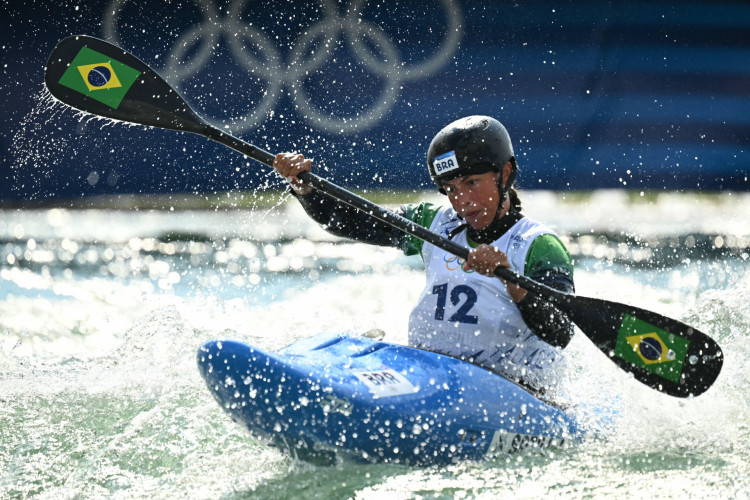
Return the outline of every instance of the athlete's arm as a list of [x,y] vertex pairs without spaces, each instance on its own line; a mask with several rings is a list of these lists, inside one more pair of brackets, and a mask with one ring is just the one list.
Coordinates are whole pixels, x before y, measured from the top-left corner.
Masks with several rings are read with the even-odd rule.
[[[530,279],[566,293],[574,293],[572,261],[567,250],[559,239],[551,234],[544,234],[537,237],[532,243],[527,255],[524,273]],[[505,282],[509,295],[518,308],[526,325],[538,336],[551,345],[563,348],[568,344],[574,332],[572,324],[568,318],[553,305],[545,300],[510,282]],[[464,265],[465,270],[473,269],[479,273],[488,276],[494,276],[494,270],[498,267],[510,268],[510,264],[505,254],[497,248],[487,244],[483,244],[471,251]]]
[[329,232],[335,235],[381,246],[399,246],[403,238],[402,233],[395,230],[390,226],[344,203],[329,197],[301,181],[298,177],[301,173],[311,171],[311,160],[298,153],[281,153],[274,158],[274,167],[278,173],[289,181],[294,195],[311,218],[320,224]]
[[[557,237],[551,234],[546,234],[537,237],[532,243],[527,255],[525,272],[526,276],[533,280],[565,293],[574,293],[573,269],[571,257],[564,245]],[[546,300],[528,292],[525,297],[516,304],[527,326],[541,338],[549,344],[563,348],[567,346],[573,336],[574,330],[573,325],[566,315]]]
[[404,239],[404,233],[381,221],[347,204],[334,199],[314,189],[309,193],[302,196],[294,193],[308,215],[330,233],[342,237],[374,245],[385,246],[401,247]]
[[[311,170],[311,159],[305,159],[303,155],[294,153],[283,153],[277,155],[274,161],[274,168],[289,181],[292,188],[292,194],[298,199],[308,215],[330,233],[342,237],[380,246],[391,246],[399,248],[407,255],[421,254],[423,241],[409,235],[359,210],[322,193],[298,179],[300,173]],[[428,203],[403,205],[393,212],[428,229],[440,208]]]

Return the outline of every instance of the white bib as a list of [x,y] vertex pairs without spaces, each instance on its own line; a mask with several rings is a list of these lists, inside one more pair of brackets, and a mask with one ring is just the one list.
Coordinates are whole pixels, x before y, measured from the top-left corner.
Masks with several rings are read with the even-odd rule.
[[[422,251],[426,270],[426,285],[409,319],[409,345],[470,360],[514,380],[521,380],[537,388],[550,385],[554,376],[553,366],[562,361],[562,352],[543,341],[527,327],[501,280],[496,277],[487,277],[473,271],[467,272],[462,270],[463,260],[425,241]],[[526,256],[533,239],[542,234],[556,234],[552,230],[542,224],[524,217],[492,244],[507,255],[512,269],[519,274],[524,274]],[[461,222],[453,208],[441,208],[429,228],[439,234],[447,235]],[[453,238],[456,243],[468,247],[467,232],[463,231]]]

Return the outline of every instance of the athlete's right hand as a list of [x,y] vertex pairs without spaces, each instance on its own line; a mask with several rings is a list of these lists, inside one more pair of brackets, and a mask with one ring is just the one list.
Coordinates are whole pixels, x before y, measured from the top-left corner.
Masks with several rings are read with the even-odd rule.
[[311,159],[306,159],[302,154],[294,153],[281,153],[276,155],[273,165],[277,172],[289,181],[296,194],[301,195],[305,195],[312,191],[313,187],[305,183],[297,177],[299,174],[306,171],[311,171]]
[[[499,267],[509,268],[511,267],[506,254],[496,247],[486,244],[482,244],[470,251],[468,257],[463,266],[464,271],[474,270],[483,276],[493,277],[495,270]],[[505,284],[509,294],[514,302],[519,303],[526,295],[526,290],[510,282],[503,280]]]

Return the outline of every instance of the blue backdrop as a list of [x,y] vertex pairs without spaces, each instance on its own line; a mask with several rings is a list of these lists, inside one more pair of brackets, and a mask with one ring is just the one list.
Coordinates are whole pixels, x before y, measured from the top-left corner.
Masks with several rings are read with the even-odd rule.
[[3,56],[2,81],[2,202],[18,203],[122,193],[219,192],[279,183],[266,169],[200,137],[87,118],[51,100],[42,86],[46,58],[58,40],[77,32],[100,37],[125,47],[164,75],[202,116],[268,151],[300,150],[325,166],[324,177],[351,188],[424,188],[430,185],[423,159],[430,140],[446,123],[467,114],[489,114],[501,120],[511,132],[519,164],[521,187],[555,189],[631,188],[640,189],[750,189],[750,4],[743,1],[458,1],[288,1],[216,0],[174,1],[124,0],[3,2],[0,14],[9,21],[0,35]]

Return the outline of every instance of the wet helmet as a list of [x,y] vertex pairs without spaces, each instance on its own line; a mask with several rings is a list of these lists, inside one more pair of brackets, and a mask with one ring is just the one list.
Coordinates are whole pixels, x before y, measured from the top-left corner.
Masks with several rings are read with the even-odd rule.
[[501,193],[505,194],[514,181],[517,167],[509,134],[504,126],[492,117],[475,115],[459,119],[444,127],[433,139],[428,150],[427,159],[429,174],[442,194],[446,193],[441,183],[462,176],[480,174],[490,171],[501,172],[508,161],[512,163],[511,173],[505,186],[501,177],[498,182]]

